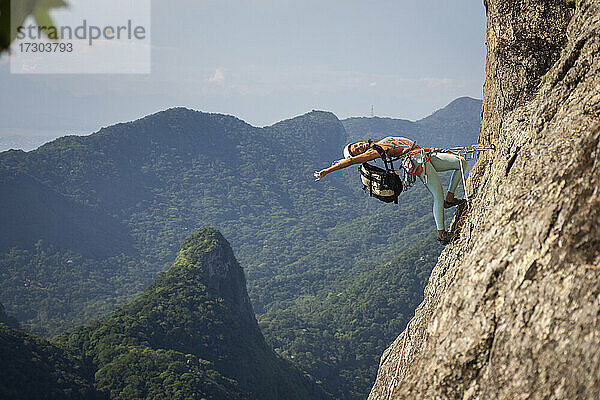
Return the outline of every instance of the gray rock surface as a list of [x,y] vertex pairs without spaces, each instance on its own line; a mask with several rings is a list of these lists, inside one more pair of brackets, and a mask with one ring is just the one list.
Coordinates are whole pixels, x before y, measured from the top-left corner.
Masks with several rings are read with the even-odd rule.
[[[472,208],[458,240],[445,249],[431,275],[423,300],[409,326],[383,354],[377,379],[368,399],[600,399],[600,11],[600,1],[488,0],[486,4],[488,22],[487,35],[487,56],[481,141],[497,148],[480,157],[469,178],[467,188],[472,200]],[[399,374],[391,397],[389,387],[397,369]]]

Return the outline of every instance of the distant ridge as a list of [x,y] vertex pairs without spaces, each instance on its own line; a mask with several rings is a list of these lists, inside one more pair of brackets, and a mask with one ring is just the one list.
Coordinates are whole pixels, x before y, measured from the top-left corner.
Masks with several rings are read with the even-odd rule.
[[[457,120],[476,109],[476,113],[480,113],[482,100],[465,97],[459,97],[444,107],[436,111],[432,115],[416,121],[386,117],[351,117],[341,120],[351,137],[363,135],[363,130],[356,132],[356,123],[361,120],[372,120],[373,133],[382,134],[391,130],[411,131],[410,126],[416,123],[429,123],[434,120],[440,121],[442,119]],[[253,126],[234,116],[225,114],[204,112],[184,107],[174,107],[156,112],[130,122],[119,123],[111,126],[121,126],[133,122],[156,118],[161,118],[167,114],[170,118],[197,116],[212,116],[222,121],[229,119],[249,126]],[[22,149],[29,151],[55,140],[48,136],[28,136],[20,140],[18,135],[13,134],[0,137],[0,152],[6,151],[10,149]],[[282,123],[315,113],[328,113],[334,115],[327,111],[314,110],[300,116],[280,121],[265,127],[270,128],[275,128]],[[106,128],[101,128],[95,133],[104,132]],[[357,129],[364,129],[362,125]],[[454,111],[456,115],[452,115]]]
[[417,141],[421,145],[433,147],[451,147],[476,143],[479,135],[479,130],[482,101],[468,97],[462,97],[453,101],[443,108],[436,111],[431,115],[417,121],[380,117],[353,117],[341,120],[351,140],[371,139],[376,140],[386,136],[405,136]]

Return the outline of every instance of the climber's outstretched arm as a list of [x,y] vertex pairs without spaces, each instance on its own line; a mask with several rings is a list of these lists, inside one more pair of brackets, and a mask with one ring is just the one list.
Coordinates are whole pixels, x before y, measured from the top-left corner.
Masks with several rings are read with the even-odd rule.
[[331,166],[327,168],[320,171],[314,172],[315,180],[319,180],[329,173],[337,170],[345,168],[352,165],[359,164],[366,162],[371,161],[379,157],[379,155],[374,149],[369,149],[363,153],[356,156],[345,159],[340,160],[333,162]]

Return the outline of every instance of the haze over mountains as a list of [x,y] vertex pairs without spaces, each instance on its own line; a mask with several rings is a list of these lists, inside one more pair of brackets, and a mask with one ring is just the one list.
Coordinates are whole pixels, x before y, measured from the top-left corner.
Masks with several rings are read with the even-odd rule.
[[[428,117],[415,121],[385,117],[352,117],[341,120],[348,134],[351,139],[359,139],[366,134],[371,134],[375,137],[387,135],[395,131],[399,132],[403,135],[411,136],[416,135],[423,138],[423,144],[432,146],[436,144],[435,140],[444,136],[449,142],[444,146],[463,145],[462,139],[465,139],[459,134],[451,138],[446,135],[464,131],[469,131],[473,130],[473,124],[478,125],[477,121],[471,119],[473,114],[481,111],[481,101],[467,97],[462,97],[452,102],[442,109],[438,110]],[[7,131],[0,131],[0,152],[12,149],[30,151],[62,135],[58,132],[45,132],[41,134],[33,132],[26,134],[15,135]]]
[[412,131],[396,129],[404,123],[391,121],[386,134],[379,118],[340,121],[331,113],[316,111],[263,128],[255,128],[232,116],[203,113],[181,108],[167,110],[130,123],[116,124],[87,137],[65,136],[30,152],[12,151],[0,153],[1,220],[0,233],[0,300],[25,328],[50,337],[107,313],[132,298],[173,263],[181,242],[200,226],[216,226],[230,242],[248,278],[248,292],[268,343],[324,383],[324,388],[339,398],[364,398],[375,374],[377,356],[407,319],[420,298],[429,268],[441,250],[430,235],[434,232],[429,195],[421,184],[403,194],[400,205],[381,204],[363,193],[354,168],[328,176],[320,182],[313,182],[312,173],[341,157],[340,151],[351,135],[366,131],[388,135],[406,135],[424,144],[428,138],[443,147],[450,138],[463,137],[461,144],[476,143],[479,121],[478,99],[459,99],[432,116],[406,126],[431,126],[432,135],[425,137],[423,127]]

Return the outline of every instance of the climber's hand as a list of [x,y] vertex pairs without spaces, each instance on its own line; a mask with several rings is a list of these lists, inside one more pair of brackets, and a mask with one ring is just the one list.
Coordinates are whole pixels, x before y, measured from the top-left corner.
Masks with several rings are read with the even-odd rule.
[[319,181],[322,178],[327,174],[326,170],[323,170],[319,171],[315,171],[314,173],[315,181]]

